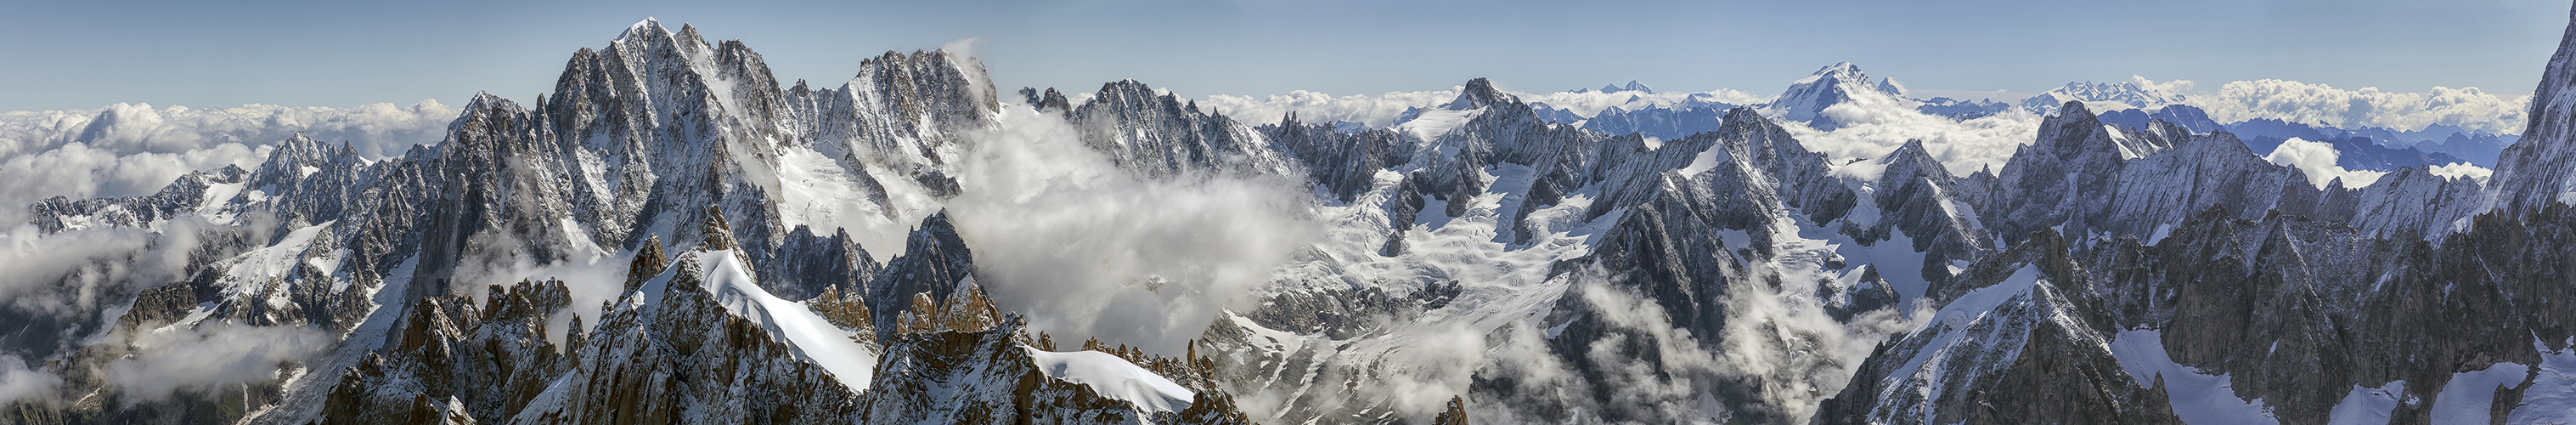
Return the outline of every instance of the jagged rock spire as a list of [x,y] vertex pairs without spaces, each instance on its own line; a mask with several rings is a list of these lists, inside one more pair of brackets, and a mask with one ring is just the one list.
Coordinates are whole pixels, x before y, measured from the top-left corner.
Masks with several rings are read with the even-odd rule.
[[1446,404],[1446,410],[1440,413],[1432,423],[1436,425],[1469,425],[1462,396],[1453,396],[1453,399]]
[[1498,90],[1488,78],[1480,77],[1469,81],[1456,99],[1447,104],[1442,108],[1453,110],[1464,110],[1487,107],[1492,105],[1518,102],[1517,98]]
[[975,332],[991,329],[1000,324],[1003,316],[992,304],[971,276],[959,282],[945,300],[934,301],[929,292],[916,293],[912,299],[910,307],[897,318],[896,332],[902,334],[946,332]]
[[[918,294],[927,294],[928,300],[935,302],[949,297],[949,292],[959,288],[955,284],[970,277],[974,266],[972,254],[950,221],[946,211],[928,217],[908,236],[905,253],[895,258],[868,284],[866,297],[877,316],[874,320],[882,340],[892,338],[900,314],[907,310],[908,302]],[[931,314],[937,310],[923,310],[919,314]]]
[[657,275],[669,265],[669,258],[664,252],[658,235],[652,235],[639,248],[637,254],[631,262],[624,289],[628,291],[638,290],[642,284]]
[[850,294],[844,294],[835,288],[826,288],[822,294],[807,301],[807,307],[836,326],[850,332],[853,339],[864,344],[874,344],[876,333],[870,320],[872,313],[864,298]]
[[711,251],[735,249],[738,245],[720,208],[716,206],[709,206],[707,211],[706,218],[701,227],[702,239],[698,249]]

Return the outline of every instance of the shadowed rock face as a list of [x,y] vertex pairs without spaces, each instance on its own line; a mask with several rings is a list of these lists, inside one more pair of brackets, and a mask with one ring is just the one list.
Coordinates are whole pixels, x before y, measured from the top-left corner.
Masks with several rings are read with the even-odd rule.
[[968,278],[974,269],[971,253],[944,213],[924,220],[921,226],[913,230],[907,242],[907,251],[890,262],[867,286],[867,304],[875,307],[873,322],[880,340],[890,340],[896,327],[896,319],[906,312],[915,295],[925,295],[935,300],[947,299],[957,283]]

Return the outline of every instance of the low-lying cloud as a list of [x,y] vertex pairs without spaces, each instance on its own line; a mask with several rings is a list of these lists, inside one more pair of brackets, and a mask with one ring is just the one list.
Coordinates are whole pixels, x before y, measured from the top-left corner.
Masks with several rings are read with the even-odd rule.
[[2298,138],[2289,138],[2264,158],[2275,165],[2289,166],[2299,169],[2315,187],[2324,188],[2337,179],[2341,179],[2345,188],[2358,188],[2369,186],[2387,173],[2378,171],[2360,170],[2350,170],[2338,165],[2339,153],[2330,143],[2309,141]]
[[228,143],[256,146],[275,144],[300,131],[325,142],[347,142],[362,156],[377,158],[401,154],[414,144],[435,144],[445,136],[446,128],[461,111],[432,99],[405,105],[377,103],[348,108],[298,107],[252,104],[229,108],[154,107],[148,104],[115,104],[95,110],[19,111],[0,113],[0,157],[9,157],[79,143],[121,154],[145,152],[175,153]]
[[267,158],[272,146],[251,147],[233,142],[170,153],[150,152],[121,153],[76,142],[50,150],[0,159],[0,181],[13,182],[0,187],[0,223],[26,223],[30,218],[27,206],[47,198],[62,196],[78,199],[148,195],[158,191],[179,177],[193,171],[215,169],[230,165],[251,169]]
[[70,319],[85,316],[117,304],[138,290],[178,280],[196,243],[195,232],[206,225],[201,220],[181,219],[168,222],[160,232],[126,228],[88,229],[45,234],[29,224],[19,224],[0,234],[0,301],[0,308]]
[[44,397],[53,394],[63,381],[60,377],[53,374],[30,369],[20,357],[8,355],[0,355],[0,404],[7,404],[14,401]]
[[[1809,150],[1825,154],[1832,164],[1844,164],[1861,159],[1874,159],[1892,152],[1909,140],[1923,140],[1926,151],[1953,174],[1964,176],[1989,167],[2000,168],[2020,147],[2033,142],[2042,119],[2038,114],[2016,109],[1981,118],[1958,120],[1923,113],[1900,104],[1880,105],[1845,103],[1826,108],[1818,114],[1842,125],[1833,131],[1819,131],[1797,123],[1781,123]],[[1854,177],[1876,179],[1874,174]]]
[[[508,286],[523,282],[561,281],[568,291],[569,303],[568,307],[549,314],[544,337],[562,347],[573,318],[581,316],[585,328],[599,323],[603,306],[624,293],[624,283],[635,255],[634,251],[603,252],[593,247],[583,245],[552,247],[559,252],[570,253],[568,258],[540,265],[531,256],[506,254],[469,257],[459,264],[453,276],[450,290],[458,294],[473,296],[477,302],[488,302],[490,285]],[[479,243],[488,246],[520,246],[521,242],[500,233],[492,233]]]
[[2380,127],[2412,132],[2434,124],[2457,126],[2471,131],[2504,134],[2522,133],[2525,125],[2525,109],[2530,100],[2530,95],[2498,95],[2473,87],[2455,89],[2437,86],[2424,93],[2388,92],[2375,87],[2367,87],[2356,90],[2339,89],[2328,85],[2269,79],[2228,82],[2215,93],[2192,96],[2188,104],[2201,108],[2215,121],[2229,123],[2266,118],[2347,128]]
[[1269,176],[1197,175],[1148,180],[1113,165],[1106,156],[1084,145],[1074,127],[1058,117],[1013,106],[1003,115],[1000,130],[978,136],[964,160],[960,181],[965,193],[950,201],[948,211],[976,258],[978,280],[1005,310],[1027,312],[1034,328],[1054,332],[1071,341],[1089,336],[1164,351],[1179,351],[1186,340],[1196,336],[1224,309],[1245,301],[1253,288],[1266,282],[1275,266],[1320,233],[1307,193],[1285,179]]
[[106,367],[110,380],[127,395],[129,402],[164,399],[179,390],[208,391],[229,385],[272,381],[278,378],[279,366],[287,362],[302,362],[334,344],[333,334],[322,330],[300,327],[256,326],[210,323],[193,328],[174,328],[139,331],[132,344],[136,350],[131,357],[110,362]]
[[414,144],[437,144],[459,111],[430,99],[407,105],[380,103],[349,108],[293,107],[254,104],[231,108],[153,107],[147,104],[115,104],[96,110],[0,111],[0,180],[15,183],[0,186],[0,225],[27,222],[26,205],[56,195],[77,199],[148,195],[190,171],[211,170],[230,165],[251,169],[265,159],[273,146],[299,132],[327,142],[346,142],[362,156],[376,158],[402,154]]

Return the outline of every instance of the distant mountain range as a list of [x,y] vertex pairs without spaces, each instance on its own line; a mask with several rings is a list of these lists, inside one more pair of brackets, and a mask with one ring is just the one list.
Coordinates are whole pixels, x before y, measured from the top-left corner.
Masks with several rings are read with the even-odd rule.
[[[1875,84],[1853,64],[1845,63],[1824,68],[1809,78],[1794,83],[1791,89],[1763,106],[1774,116],[1829,131],[1839,126],[1830,120],[1816,121],[1823,109],[1850,101],[1856,96],[1870,96],[1873,103],[1908,105],[1917,112],[1959,120],[1983,118],[2016,109],[2042,115],[2054,113],[2067,101],[2086,103],[2107,123],[2143,128],[2152,120],[2171,122],[2195,132],[2231,131],[2259,152],[2266,152],[2289,138],[2331,143],[2343,155],[2338,162],[2351,169],[2385,171],[2406,166],[2428,166],[2466,163],[2491,168],[2502,149],[2520,139],[2518,135],[2480,133],[2441,123],[2410,131],[2371,127],[2348,129],[2262,118],[2229,123],[2215,122],[2200,108],[2184,104],[2188,96],[2161,89],[2146,81],[2107,83],[2072,83],[2014,103],[1946,98],[1918,99],[1906,97],[1894,79],[1881,79]],[[1715,129],[1723,112],[1739,105],[1710,102],[1668,106],[1650,105],[1632,110],[1613,107],[1588,116],[1564,109],[1542,107],[1541,116],[1553,122],[1577,125],[1585,129],[1611,134],[1635,133],[1652,138],[1675,139]],[[1643,84],[1632,81],[1626,86],[1604,86],[1602,93],[1632,91],[1652,94]],[[1817,81],[1844,81],[1834,86],[1818,86]]]
[[[2576,25],[2544,72],[2524,138],[2432,129],[2340,129],[2261,119],[2222,124],[2150,84],[2073,84],[2018,104],[1910,98],[1903,84],[1835,63],[1759,103],[1712,93],[1656,93],[1639,83],[1602,88],[1583,115],[1470,79],[1442,103],[1407,109],[1389,126],[1281,115],[1257,125],[1133,79],[1107,82],[1079,97],[1051,88],[998,89],[976,59],[944,51],[883,52],[842,83],[779,82],[749,46],[646,19],[599,46],[573,50],[552,92],[522,101],[478,93],[437,142],[378,159],[303,133],[280,138],[257,166],[196,170],[145,196],[45,199],[4,240],[13,275],[1,276],[0,415],[11,423],[974,423],[2549,423],[2576,421],[2576,276],[2567,272],[2576,234]],[[2294,138],[2333,146],[2336,168],[2263,153]],[[1968,149],[1995,149],[1996,162],[1961,166]],[[2366,179],[2319,178],[2342,168],[2385,170]],[[2492,163],[2491,175],[2437,163],[2454,159]],[[2017,139],[1970,147],[1975,131]]]

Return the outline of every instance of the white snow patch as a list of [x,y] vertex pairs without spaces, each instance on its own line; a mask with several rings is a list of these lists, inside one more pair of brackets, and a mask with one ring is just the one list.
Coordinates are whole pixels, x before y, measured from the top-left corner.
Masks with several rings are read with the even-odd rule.
[[1195,396],[1194,392],[1170,380],[1116,356],[1096,351],[1052,352],[1023,346],[1039,369],[1049,377],[1088,386],[1101,395],[1130,402],[1142,410],[1160,412],[1176,412],[1188,408]]
[[1692,162],[1678,171],[1682,177],[1695,177],[1699,174],[1715,168],[1722,162],[1731,162],[1731,154],[1723,144],[1713,144],[1705,150],[1694,156]]
[[2338,425],[2346,425],[2387,424],[2394,409],[2404,398],[2405,382],[2401,380],[2392,382],[2377,388],[2362,387],[2356,384],[2330,412],[2329,424]]
[[2207,375],[2198,370],[2174,362],[2164,348],[2159,330],[2138,329],[2119,332],[2109,345],[2110,350],[2126,372],[2143,385],[2151,385],[2160,374],[2167,384],[2167,392],[2175,413],[2183,422],[2191,424],[2277,424],[2278,420],[2260,399],[2244,400],[2233,393],[2230,375]]
[[1841,126],[1831,131],[1820,131],[1802,122],[1773,119],[1810,150],[1826,155],[1831,163],[1842,164],[1856,159],[1884,157],[1910,140],[1922,140],[1927,152],[1953,174],[1964,176],[1985,168],[2000,168],[2016,150],[2034,140],[2043,117],[2017,108],[1990,116],[1964,120],[1922,113],[1901,102],[1846,102],[1823,109],[1818,115],[1832,119]]
[[2313,123],[2342,128],[2383,127],[2404,131],[2422,129],[2433,124],[2454,125],[2470,131],[2493,133],[2517,132],[2525,128],[2526,108],[2532,101],[2530,94],[2494,94],[2473,87],[2453,88],[2434,86],[2426,92],[2388,92],[2372,86],[2350,91],[2326,85],[2269,79],[2228,82],[2217,93],[2191,96],[2186,103],[2204,109],[2208,116],[2218,122],[2236,122],[2259,118],[2271,118],[2300,123]]
[[2519,385],[2530,371],[2529,366],[2512,363],[2500,363],[2481,370],[2455,373],[2435,398],[2431,414],[2432,423],[2482,423],[2490,420],[2494,394],[2499,386],[2508,387]]
[[2561,424],[2576,423],[2576,349],[2569,349],[2552,351],[2535,341],[2536,348],[2540,348],[2541,360],[2538,371],[2531,385],[2523,395],[2522,405],[2516,408],[2508,415],[2506,423],[2525,424],[2544,423]]
[[[267,284],[271,279],[282,278],[291,273],[310,242],[321,232],[328,229],[334,222],[326,222],[294,230],[277,243],[235,257],[236,262],[228,266],[225,274],[219,284],[225,286],[223,292],[226,297],[236,297],[270,289]],[[283,305],[288,303],[286,290],[277,290],[269,293],[271,305]]]
[[831,372],[836,380],[856,392],[862,392],[869,388],[878,355],[852,339],[850,334],[816,314],[803,303],[781,299],[759,288],[732,250],[695,252],[702,267],[703,285],[733,314],[755,322],[795,350],[802,358]]
[[[788,146],[779,149],[776,172],[782,201],[777,207],[781,224],[789,229],[799,225],[808,226],[816,236],[830,236],[838,229],[845,229],[880,262],[890,260],[891,255],[901,252],[910,222],[899,223],[888,219],[887,207],[869,199],[853,172],[827,154],[804,146]],[[887,192],[888,202],[914,202],[917,189],[910,185],[910,179],[889,180],[872,175]],[[912,218],[913,214],[901,214],[896,217]]]
[[231,217],[220,215],[229,201],[239,195],[246,188],[247,182],[221,183],[209,184],[204,193],[204,198],[195,210],[198,214],[218,223],[229,223]]
[[2158,226],[2149,236],[2145,242],[2146,245],[2154,245],[2163,239],[2170,236],[2171,231],[2175,229],[2175,225],[2171,223],[2165,223]]

